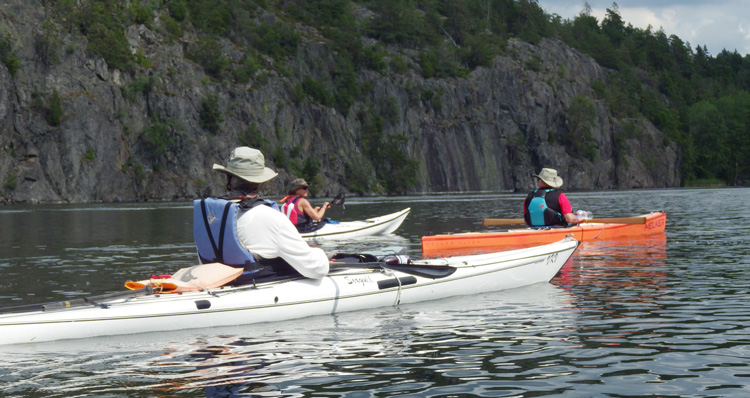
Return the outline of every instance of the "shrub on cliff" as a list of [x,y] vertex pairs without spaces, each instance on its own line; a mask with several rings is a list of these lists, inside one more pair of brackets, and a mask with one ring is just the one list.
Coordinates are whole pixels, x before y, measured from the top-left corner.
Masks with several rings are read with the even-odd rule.
[[219,104],[217,96],[210,94],[202,101],[199,117],[199,123],[201,127],[213,134],[219,133],[220,125],[223,121],[223,117],[219,108]]
[[21,65],[20,60],[17,56],[13,54],[11,41],[9,34],[4,37],[0,36],[0,61],[5,65],[9,72],[11,76],[15,76]]
[[62,102],[57,89],[54,89],[50,98],[49,105],[47,111],[47,122],[52,126],[59,126],[62,120]]

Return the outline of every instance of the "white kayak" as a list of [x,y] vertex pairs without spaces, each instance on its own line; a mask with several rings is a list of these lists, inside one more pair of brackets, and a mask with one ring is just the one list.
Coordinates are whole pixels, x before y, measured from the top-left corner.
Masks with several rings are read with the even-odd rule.
[[306,239],[349,239],[358,238],[366,236],[391,234],[398,229],[410,212],[410,207],[397,212],[360,221],[350,221],[327,223],[319,229],[311,232],[301,233],[302,237]]
[[38,305],[32,310],[5,313],[0,309],[0,344],[16,344],[117,335],[270,322],[439,299],[454,296],[509,289],[551,281],[580,244],[570,237],[556,243],[502,252],[414,261],[410,264],[388,265],[381,263],[350,264],[335,268],[328,276],[318,280],[301,278],[234,287],[224,287],[184,293],[162,294],[148,293],[148,289],[119,293],[119,297],[98,298],[66,308],[67,302]]

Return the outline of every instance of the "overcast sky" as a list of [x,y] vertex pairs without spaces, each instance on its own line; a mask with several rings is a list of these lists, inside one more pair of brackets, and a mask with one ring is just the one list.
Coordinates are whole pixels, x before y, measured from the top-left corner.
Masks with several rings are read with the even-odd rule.
[[[621,16],[625,23],[644,29],[651,25],[654,31],[663,28],[667,36],[676,35],[685,42],[688,42],[693,50],[699,45],[705,45],[711,55],[715,56],[724,49],[731,51],[735,50],[743,56],[750,53],[750,0],[620,0],[616,2]],[[584,8],[585,0],[538,0],[539,5],[549,14],[558,14],[564,19],[574,19]],[[593,15],[601,22],[608,8],[612,8],[613,0],[588,0]]]

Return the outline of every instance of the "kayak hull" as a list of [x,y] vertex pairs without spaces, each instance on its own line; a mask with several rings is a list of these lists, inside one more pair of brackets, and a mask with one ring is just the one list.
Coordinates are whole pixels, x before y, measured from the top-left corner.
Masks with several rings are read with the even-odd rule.
[[310,240],[317,239],[352,239],[367,236],[391,234],[398,229],[410,212],[410,207],[397,212],[360,221],[353,221],[333,223],[327,223],[318,230],[301,234],[303,238]]
[[432,257],[472,254],[551,243],[570,236],[582,242],[630,239],[660,233],[664,233],[666,224],[666,212],[655,212],[641,216],[647,220],[642,224],[596,223],[584,223],[576,226],[564,228],[529,228],[513,229],[495,232],[450,234],[427,236],[422,237],[421,241],[423,256],[427,258]]
[[449,276],[433,279],[385,269],[336,269],[328,276],[318,280],[304,278],[247,286],[218,288],[207,291],[172,294],[137,294],[92,305],[49,311],[35,310],[26,312],[0,314],[0,344],[16,344],[139,333],[249,324],[278,321],[432,300],[461,295],[515,288],[551,280],[575,251],[579,242],[570,238],[552,244],[500,253],[414,261],[414,264],[439,267],[453,266],[457,269]]

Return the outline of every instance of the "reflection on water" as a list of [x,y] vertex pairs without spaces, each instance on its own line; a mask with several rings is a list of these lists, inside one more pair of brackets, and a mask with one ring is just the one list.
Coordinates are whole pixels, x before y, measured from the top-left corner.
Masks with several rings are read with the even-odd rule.
[[[585,243],[552,282],[509,291],[463,296],[439,301],[259,325],[190,330],[5,347],[0,346],[0,383],[4,396],[37,397],[102,396],[132,397],[181,396],[324,397],[415,396],[425,397],[614,396],[709,397],[748,396],[750,352],[749,268],[750,226],[746,210],[731,206],[735,198],[750,194],[749,189],[682,189],[568,194],[575,207],[586,209],[601,217],[635,215],[660,209],[668,212],[667,233],[638,241]],[[26,226],[0,236],[0,305],[119,290],[126,279],[191,265],[195,260],[190,227],[181,219],[190,217],[190,207],[183,204],[131,205],[80,207],[62,210],[55,206],[0,208],[0,223]],[[332,217],[343,220],[361,219],[412,207],[412,213],[395,236],[383,239],[317,243],[327,251],[364,251],[386,246],[404,246],[411,256],[419,255],[419,239],[423,234],[478,231],[483,217],[514,217],[525,194],[377,198],[347,198],[346,209],[333,207]]]
[[665,283],[668,275],[665,267],[667,263],[667,239],[665,234],[658,234],[637,239],[606,241],[583,242],[573,257],[567,263],[553,283],[559,286],[572,289],[578,286],[585,285],[591,287],[609,287],[616,286],[626,290],[636,290],[642,294],[651,294],[653,289],[662,290],[667,286],[659,287],[659,281]]

